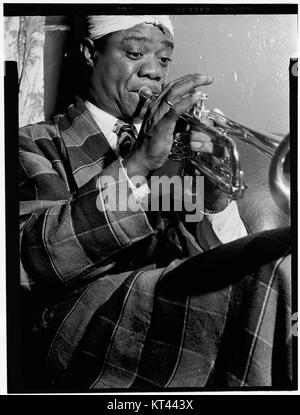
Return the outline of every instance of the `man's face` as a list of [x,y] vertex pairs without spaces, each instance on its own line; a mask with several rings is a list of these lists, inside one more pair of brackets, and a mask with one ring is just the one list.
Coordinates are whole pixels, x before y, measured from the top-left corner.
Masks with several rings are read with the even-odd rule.
[[129,121],[142,119],[145,115],[147,104],[141,107],[138,92],[141,87],[146,85],[150,87],[154,93],[158,94],[166,82],[173,46],[171,34],[167,30],[148,24],[139,24],[132,28],[114,33],[110,36],[103,52],[96,51],[91,80],[91,84],[92,88],[91,93],[95,104],[100,108],[118,118]]

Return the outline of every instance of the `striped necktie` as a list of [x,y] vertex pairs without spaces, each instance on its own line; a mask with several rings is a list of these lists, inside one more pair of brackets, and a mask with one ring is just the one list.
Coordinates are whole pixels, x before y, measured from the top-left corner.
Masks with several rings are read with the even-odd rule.
[[137,131],[135,127],[133,125],[125,123],[122,121],[118,120],[114,127],[113,132],[115,132],[118,138],[117,139],[117,151],[120,157],[125,157],[132,149],[134,145],[137,135]]

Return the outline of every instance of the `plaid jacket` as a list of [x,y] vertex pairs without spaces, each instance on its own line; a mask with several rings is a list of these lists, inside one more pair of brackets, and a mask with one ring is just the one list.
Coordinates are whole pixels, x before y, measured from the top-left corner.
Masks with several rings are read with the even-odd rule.
[[[53,122],[35,124],[20,129],[20,247],[22,266],[21,283],[40,299],[34,329],[37,354],[45,364],[48,378],[55,385],[89,388],[145,388],[224,386],[267,386],[274,383],[274,353],[273,340],[278,334],[276,311],[279,306],[284,312],[289,309],[289,289],[285,280],[278,277],[278,268],[270,267],[255,277],[251,276],[242,284],[206,294],[188,297],[179,293],[174,296],[160,292],[158,283],[163,276],[187,258],[203,250],[177,217],[171,215],[166,219],[155,213],[146,213],[141,210],[123,212],[109,209],[99,210],[98,203],[102,195],[101,179],[104,175],[114,177],[116,195],[119,183],[127,179],[120,174],[120,165],[109,145],[81,100],[77,98],[75,105],[70,106],[65,115],[55,117]],[[287,342],[290,337],[290,328],[288,322],[280,328],[280,344],[288,362],[282,370],[285,380],[291,377]],[[232,336],[239,345],[233,359],[228,362],[228,340]],[[239,319],[237,310],[243,310],[243,318]],[[246,301],[240,303],[241,296],[240,289]],[[199,278],[207,278],[199,272]]]
[[[192,246],[186,247],[174,240],[171,256],[165,254],[157,256],[157,246],[166,229],[166,220],[156,213],[146,213],[142,210],[119,211],[115,209],[100,209],[99,205],[104,197],[103,192],[99,194],[99,178],[108,176],[115,180],[115,185],[109,188],[118,200],[119,185],[127,180],[114,153],[81,100],[77,98],[76,104],[68,109],[66,115],[56,117],[52,123],[40,123],[21,128],[20,133],[20,188],[21,248],[23,268],[22,281],[24,285],[49,284],[49,288],[56,286],[72,287],[85,282],[96,272],[97,276],[104,275],[114,267],[117,258],[118,270],[131,269],[130,262],[134,261],[133,270],[148,262],[152,264],[157,260],[167,264],[175,257],[200,248],[182,226],[179,232],[189,236]],[[141,262],[136,254],[139,247],[143,253]],[[128,186],[128,197],[132,192]]]

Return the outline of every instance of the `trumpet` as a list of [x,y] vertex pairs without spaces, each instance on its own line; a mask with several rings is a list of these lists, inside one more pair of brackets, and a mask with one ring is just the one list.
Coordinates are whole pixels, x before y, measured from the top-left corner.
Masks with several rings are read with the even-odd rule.
[[[203,93],[198,103],[194,105],[185,113],[179,117],[184,121],[184,131],[180,132],[175,128],[174,142],[170,153],[169,158],[176,161],[187,161],[197,170],[204,175],[221,190],[227,194],[231,200],[237,200],[242,198],[247,187],[244,172],[241,167],[240,157],[235,140],[238,139],[252,147],[271,161],[269,172],[269,183],[272,196],[277,204],[285,213],[289,213],[290,197],[289,162],[290,140],[289,133],[284,139],[273,134],[257,131],[231,120],[218,112],[207,109],[205,105],[208,98],[208,94]],[[201,132],[209,136],[214,150],[211,154],[202,152],[198,149],[192,148],[190,144],[190,137],[186,130],[193,130]],[[147,87],[142,87],[139,92],[140,98],[154,100],[157,96]]]

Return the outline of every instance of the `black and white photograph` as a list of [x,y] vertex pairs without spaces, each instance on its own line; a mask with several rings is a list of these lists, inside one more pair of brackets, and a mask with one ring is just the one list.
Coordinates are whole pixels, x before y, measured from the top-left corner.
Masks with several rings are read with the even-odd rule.
[[[90,4],[86,3],[26,4],[3,3],[4,63],[4,109],[6,244],[6,302],[7,394],[64,394],[122,392],[259,392],[298,391],[297,236],[297,93],[298,59],[297,4]],[[108,410],[127,409],[142,413],[140,401],[131,407],[111,399]],[[175,403],[185,410],[192,409],[192,400]]]

